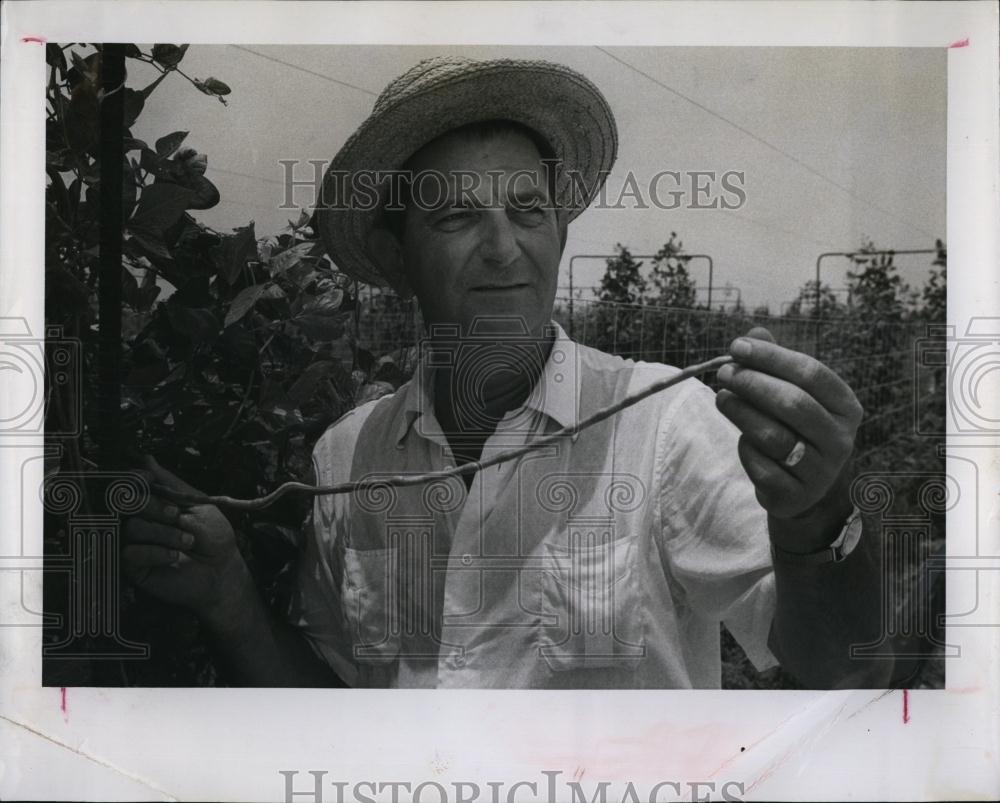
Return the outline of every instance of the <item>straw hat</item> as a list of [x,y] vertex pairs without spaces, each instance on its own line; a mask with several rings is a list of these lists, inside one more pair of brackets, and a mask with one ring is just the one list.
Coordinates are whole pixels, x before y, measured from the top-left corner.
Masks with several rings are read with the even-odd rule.
[[[398,170],[421,147],[452,129],[474,122],[498,119],[516,121],[534,130],[551,145],[560,164],[555,186],[559,197],[576,197],[577,204],[567,210],[570,221],[582,212],[596,196],[617,155],[617,128],[610,107],[598,88],[586,77],[563,65],[537,60],[479,60],[450,56],[425,59],[387,85],[377,100],[371,114],[341,148],[326,171],[314,222],[329,254],[341,271],[365,283],[400,288],[407,285],[401,276],[386,275],[387,267],[377,264],[367,248],[369,234],[381,212],[357,203],[348,177],[361,170],[378,171]],[[580,184],[575,192],[564,195],[571,174]]]

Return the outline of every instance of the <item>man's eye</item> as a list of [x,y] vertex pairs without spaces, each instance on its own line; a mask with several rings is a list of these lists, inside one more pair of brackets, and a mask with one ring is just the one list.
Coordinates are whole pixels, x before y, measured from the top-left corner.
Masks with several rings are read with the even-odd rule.
[[545,211],[541,205],[532,205],[515,208],[513,211],[519,220],[529,223],[540,223],[545,217]]
[[468,210],[462,210],[449,213],[437,219],[436,225],[448,228],[454,228],[470,221],[474,218],[475,212]]

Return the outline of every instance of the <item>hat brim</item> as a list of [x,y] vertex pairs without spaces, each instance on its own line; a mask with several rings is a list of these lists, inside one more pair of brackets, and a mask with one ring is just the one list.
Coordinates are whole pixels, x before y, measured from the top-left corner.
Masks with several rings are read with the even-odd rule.
[[550,143],[561,166],[559,174],[565,185],[572,175],[576,190],[565,195],[576,202],[566,209],[570,221],[581,213],[596,196],[617,155],[617,130],[611,109],[596,86],[580,74],[564,66],[543,61],[499,60],[470,63],[469,67],[444,75],[421,90],[383,109],[377,108],[341,148],[326,171],[314,220],[329,255],[341,271],[367,284],[397,288],[406,284],[400,276],[385,275],[386,267],[375,263],[367,249],[368,235],[382,213],[370,204],[356,204],[351,182],[342,179],[361,171],[390,171],[400,169],[415,152],[437,137],[466,124],[495,119],[510,120],[528,126]]

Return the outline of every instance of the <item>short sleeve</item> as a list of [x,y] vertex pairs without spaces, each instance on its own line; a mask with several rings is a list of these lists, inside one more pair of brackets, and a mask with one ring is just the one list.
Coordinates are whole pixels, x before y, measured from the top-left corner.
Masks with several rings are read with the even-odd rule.
[[759,671],[778,664],[767,644],[775,609],[775,590],[766,513],[757,501],[753,486],[740,463],[737,448],[740,431],[715,409],[713,392],[701,382],[692,381],[690,390],[676,402],[661,421],[658,461],[660,485],[661,542],[660,548],[673,579],[680,585],[684,601],[699,618],[724,622]]
[[[347,513],[347,495],[342,495],[316,497],[305,527],[303,548],[299,556],[288,612],[288,620],[303,633],[316,653],[349,685],[356,685],[358,670],[351,658],[351,641],[344,614],[341,595],[343,571],[342,547]],[[344,480],[338,467],[343,459],[335,460],[332,456],[350,454],[337,446],[338,434],[333,426],[317,443],[312,455],[313,471],[318,485],[335,484]]]

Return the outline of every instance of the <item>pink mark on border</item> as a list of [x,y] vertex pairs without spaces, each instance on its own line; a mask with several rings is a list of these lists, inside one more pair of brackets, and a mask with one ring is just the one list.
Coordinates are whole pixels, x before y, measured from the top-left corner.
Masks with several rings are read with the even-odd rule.
[[43,37],[37,36],[25,36],[21,38],[22,43],[31,43],[46,44],[47,40]]
[[965,39],[955,41],[948,46],[949,49],[954,48],[961,48],[969,46],[970,42],[968,37],[964,38]]
[[908,690],[904,688],[903,691],[903,707],[902,720],[905,725],[910,721],[909,709]]

